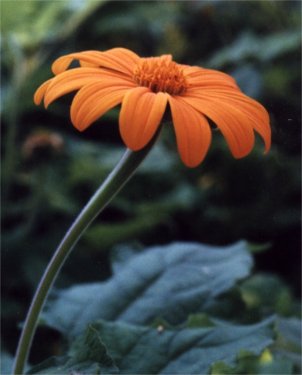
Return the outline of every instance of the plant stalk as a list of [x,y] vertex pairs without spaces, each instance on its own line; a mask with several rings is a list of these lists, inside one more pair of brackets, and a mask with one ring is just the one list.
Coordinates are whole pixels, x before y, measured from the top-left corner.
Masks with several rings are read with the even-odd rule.
[[144,149],[134,152],[127,149],[120,161],[92,197],[80,213],[66,234],[56,250],[43,275],[38,286],[29,309],[23,328],[17,349],[15,362],[13,372],[14,375],[20,375],[24,373],[24,368],[27,361],[34,334],[36,330],[38,320],[48,294],[60,270],[73,248],[87,228],[94,219],[100,213],[127,182],[144,159],[154,144],[154,139]]

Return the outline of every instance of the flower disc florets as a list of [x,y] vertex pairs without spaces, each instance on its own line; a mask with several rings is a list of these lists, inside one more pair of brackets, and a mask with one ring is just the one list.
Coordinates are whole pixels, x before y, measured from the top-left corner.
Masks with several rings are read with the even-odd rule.
[[142,58],[135,68],[133,77],[135,82],[140,86],[147,87],[152,91],[156,93],[161,92],[165,92],[171,95],[181,95],[187,90],[187,83],[180,65],[174,62],[168,54],[160,57]]

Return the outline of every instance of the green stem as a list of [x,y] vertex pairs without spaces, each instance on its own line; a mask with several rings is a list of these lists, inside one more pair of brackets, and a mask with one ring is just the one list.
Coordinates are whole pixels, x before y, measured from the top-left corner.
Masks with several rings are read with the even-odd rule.
[[154,143],[154,141],[140,151],[134,152],[127,150],[117,165],[104,182],[95,193],[83,209],[70,228],[55,252],[46,269],[39,284],[28,312],[18,346],[16,356],[13,374],[16,375],[23,374],[25,366],[36,328],[39,316],[43,307],[48,294],[60,270],[71,251],[89,225],[93,220],[105,207],[125,184],[135,171],[152,147]]

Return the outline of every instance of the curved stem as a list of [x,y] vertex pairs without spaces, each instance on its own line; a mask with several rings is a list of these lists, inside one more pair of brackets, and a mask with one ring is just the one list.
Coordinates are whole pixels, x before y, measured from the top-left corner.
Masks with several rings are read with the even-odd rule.
[[55,252],[46,269],[39,284],[28,312],[18,346],[16,356],[13,374],[23,374],[25,363],[26,363],[40,313],[43,307],[49,291],[53,284],[57,275],[74,246],[89,225],[93,220],[105,207],[125,184],[135,171],[155,143],[150,141],[149,145],[140,151],[134,152],[127,150],[120,161],[92,197],[80,213],[68,231]]

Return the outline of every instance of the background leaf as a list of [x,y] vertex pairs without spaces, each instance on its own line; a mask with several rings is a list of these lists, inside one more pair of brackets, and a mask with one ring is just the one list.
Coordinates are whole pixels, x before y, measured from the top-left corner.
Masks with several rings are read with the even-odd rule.
[[244,357],[248,357],[252,354],[258,354],[272,342],[273,332],[269,327],[272,320],[270,319],[255,325],[247,326],[238,326],[221,324],[210,328],[164,328],[160,330],[156,328],[137,326],[126,323],[118,322],[113,323],[101,321],[93,323],[93,328],[102,338],[121,373],[126,374],[204,374],[208,373],[213,363],[219,361],[223,361],[228,364],[233,364],[241,351],[245,351]]
[[278,337],[276,343],[274,347],[275,352],[284,357],[289,359],[297,366],[301,368],[301,347],[302,327],[302,323],[300,319],[294,318],[280,318],[277,322],[277,329]]
[[1,374],[4,375],[9,375],[13,372],[12,371],[14,360],[13,356],[8,353],[4,351],[1,351],[1,358],[0,362],[1,366]]
[[47,324],[69,334],[76,335],[90,322],[96,319],[119,320],[140,324],[150,323],[159,316],[174,324],[184,321],[188,314],[198,311],[204,311],[217,297],[231,288],[236,282],[249,274],[252,263],[252,259],[247,249],[246,243],[242,241],[230,246],[220,248],[198,244],[178,243],[150,248],[141,253],[119,261],[118,266],[113,264],[114,273],[111,279],[105,282],[74,286],[68,289],[57,292],[57,297],[48,304],[44,317]]
[[[257,316],[265,316],[265,314],[271,314],[274,312],[285,316],[291,313],[294,309],[293,305],[294,303],[290,289],[279,278],[274,275],[268,274],[257,274],[245,281],[240,287],[243,299],[250,310],[255,314],[260,314]],[[266,285],[265,289],[262,285]]]
[[75,0],[51,1],[45,1],[27,0],[26,2],[18,0],[16,1],[3,1],[1,5],[2,11],[6,15],[0,20],[3,21],[2,28],[5,35],[12,34],[23,47],[29,49],[36,48],[39,43],[46,40],[49,41],[68,36],[70,32],[74,30],[75,26],[79,24],[82,18],[84,18],[102,4],[105,0],[92,1],[94,0],[87,0],[80,2]]
[[90,375],[111,374],[117,373],[117,369],[114,364],[105,347],[101,340],[99,332],[90,324],[86,329],[84,333],[73,342],[67,355],[50,359],[47,361],[36,366],[29,371],[28,374],[72,374],[77,373]]
[[271,35],[265,38],[260,38],[249,32],[240,35],[233,43],[233,44],[217,52],[209,62],[211,66],[220,67],[229,63],[232,63],[251,58],[267,61],[274,59],[280,55],[284,54],[292,50],[296,50],[301,42],[301,34],[295,30]]

